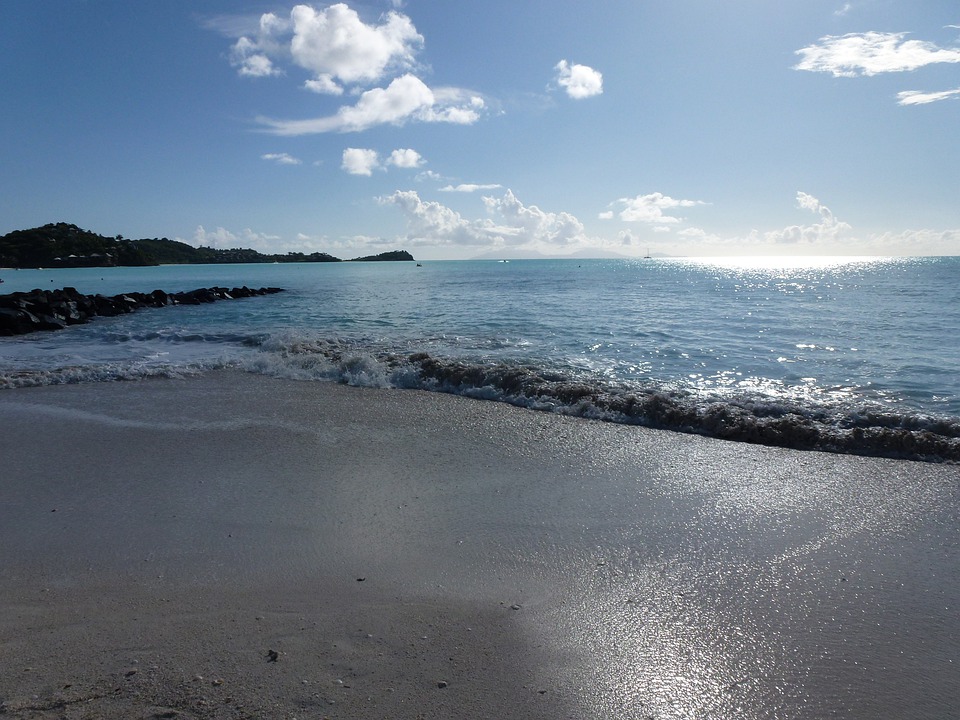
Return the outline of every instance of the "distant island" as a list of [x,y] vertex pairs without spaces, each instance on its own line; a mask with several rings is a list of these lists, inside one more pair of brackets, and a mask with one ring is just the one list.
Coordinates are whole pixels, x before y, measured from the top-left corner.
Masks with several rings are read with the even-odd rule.
[[[310,253],[292,252],[284,254],[264,254],[251,249],[218,249],[207,247],[194,247],[182,242],[161,238],[130,240],[118,235],[112,238],[100,235],[71,224],[60,222],[26,230],[17,230],[0,237],[0,267],[21,268],[58,268],[128,266],[153,266],[167,264],[291,263],[318,262],[344,262],[340,258],[321,252]],[[356,262],[385,261],[413,261],[414,257],[407,251],[392,251],[350,260]]]

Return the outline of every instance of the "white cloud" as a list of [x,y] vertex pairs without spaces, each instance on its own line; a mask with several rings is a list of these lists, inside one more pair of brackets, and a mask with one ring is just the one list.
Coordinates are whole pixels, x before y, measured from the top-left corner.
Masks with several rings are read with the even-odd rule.
[[342,108],[338,115],[338,119],[342,120],[342,130],[362,130],[380,124],[401,124],[417,112],[432,107],[434,103],[434,96],[431,90],[417,77],[407,74],[392,81],[387,88],[376,88],[363,93],[355,106]]
[[246,36],[239,37],[231,49],[230,61],[242,76],[257,77],[264,77],[283,74],[282,70],[274,65],[270,55],[277,56],[283,54],[283,45],[273,37],[283,32],[285,27],[286,23],[271,13],[261,15],[256,32],[257,40],[252,40]]
[[287,153],[270,153],[261,155],[261,159],[283,165],[297,165],[301,164],[301,160],[292,156]]
[[282,70],[275,68],[270,58],[260,52],[256,44],[244,36],[236,42],[231,51],[231,63],[238,67],[238,71],[242,76],[253,77],[265,77],[282,74]]
[[450,192],[471,193],[480,190],[489,190],[498,189],[502,187],[500,184],[459,184],[455,186],[450,185],[440,188],[440,192]]
[[277,74],[273,62],[279,59],[288,60],[313,75],[304,85],[317,93],[342,94],[344,85],[374,83],[385,77],[389,72],[413,67],[416,51],[423,45],[423,39],[407,16],[395,11],[388,12],[382,24],[365,24],[355,11],[342,2],[320,10],[305,4],[294,5],[287,20],[269,12],[261,16],[258,30],[253,38],[243,36],[233,45],[231,59],[242,75],[260,76]]
[[821,222],[810,225],[793,225],[780,230],[766,232],[761,234],[755,232],[751,236],[752,242],[761,240],[780,245],[814,244],[831,243],[839,240],[852,228],[848,223],[838,220],[829,209],[816,198],[799,190],[796,197],[798,207],[819,214]]
[[454,124],[472,124],[478,121],[487,107],[485,100],[475,93],[460,88],[446,87],[441,87],[433,89],[434,102],[432,106],[423,110],[418,119],[428,122],[442,122]]
[[404,241],[414,245],[429,245],[433,246],[454,245],[494,248],[504,247],[553,250],[589,244],[589,240],[584,236],[583,225],[569,213],[552,213],[543,211],[535,206],[526,206],[508,189],[502,198],[484,197],[483,201],[491,217],[469,220],[450,208],[434,201],[423,201],[415,191],[399,191],[379,201],[399,207],[407,219],[407,235]]
[[354,175],[372,176],[372,171],[380,167],[378,152],[372,149],[351,148],[347,148],[343,151],[341,168],[348,173]]
[[417,151],[407,148],[393,150],[387,162],[387,163],[398,168],[413,169],[420,167],[424,162],[423,158]]
[[194,234],[194,240],[197,246],[203,246],[215,248],[227,248],[236,247],[237,236],[222,227],[218,227],[215,231],[210,232],[205,230],[203,226],[199,225]]
[[351,174],[370,176],[374,170],[386,170],[388,166],[404,169],[416,169],[424,163],[422,156],[415,150],[407,148],[397,149],[391,152],[385,161],[381,162],[378,152],[372,149],[346,148],[343,153],[342,160],[342,169]]
[[486,224],[481,221],[470,221],[465,219],[457,212],[439,203],[430,201],[426,202],[421,199],[416,191],[396,191],[392,195],[380,198],[380,203],[397,206],[405,216],[407,225],[407,240],[416,245],[475,245],[484,246],[496,240],[494,234],[490,233]]
[[[640,222],[658,225],[670,225],[680,223],[683,219],[663,212],[678,208],[693,207],[706,204],[700,201],[681,199],[675,199],[657,192],[646,195],[640,195],[634,198],[621,198],[615,203],[624,206],[617,216],[625,222]],[[613,211],[607,211],[600,214],[600,219],[613,219]]]
[[960,96],[960,88],[951,90],[936,92],[904,91],[898,93],[898,104],[902,106],[927,104],[955,97]]
[[894,253],[901,253],[909,255],[956,255],[960,246],[960,229],[938,231],[936,230],[923,229],[921,230],[908,230],[898,233],[887,233],[871,236],[869,240],[869,248],[873,251],[879,250]]
[[568,245],[585,240],[583,225],[576,217],[566,212],[554,213],[542,211],[536,205],[524,206],[516,197],[511,190],[507,190],[503,198],[484,197],[484,202],[489,212],[498,213],[506,222],[507,226],[515,231],[523,245]]
[[602,74],[596,70],[587,66],[579,64],[570,65],[566,60],[562,60],[553,68],[557,71],[556,82],[566,90],[568,96],[574,99],[582,99],[602,94],[603,90],[602,82]]
[[931,64],[960,62],[960,49],[945,49],[928,42],[916,40],[905,40],[907,33],[866,32],[824,37],[816,44],[795,51],[803,59],[793,68],[813,72],[828,72],[837,77],[871,76],[882,73],[911,71]]
[[215,231],[207,231],[201,224],[194,233],[194,241],[197,246],[203,246],[220,249],[231,249],[244,248],[257,250],[263,252],[277,252],[276,242],[280,240],[279,236],[258,233],[248,228],[237,234],[233,233],[222,227],[217,227]]
[[477,122],[484,104],[481,98],[467,95],[465,105],[459,107],[446,104],[453,99],[463,100],[464,95],[445,91],[437,95],[418,78],[409,73],[393,80],[386,88],[375,88],[362,93],[355,106],[342,106],[336,115],[304,120],[278,120],[263,118],[258,119],[270,132],[277,135],[290,136],[331,132],[360,132],[381,124],[403,125],[408,121],[468,123]]
[[329,76],[323,76],[305,81],[304,86],[307,89],[318,94],[339,95],[343,95],[343,88],[338,84]]
[[[381,124],[402,125],[409,121],[473,124],[488,110],[486,101],[477,93],[457,87],[430,88],[413,73],[417,70],[416,55],[424,43],[409,17],[393,9],[378,22],[365,23],[356,11],[341,2],[319,10],[308,4],[296,4],[285,18],[271,12],[261,15],[256,29],[251,28],[232,45],[230,59],[241,75],[252,77],[266,77],[284,74],[283,65],[293,66],[310,73],[303,86],[309,91],[326,95],[359,97],[355,105],[344,105],[333,115],[304,120],[258,118],[265,130],[281,136],[333,132],[360,132]],[[226,32],[247,26],[238,19],[221,16],[207,23]],[[391,79],[385,87],[369,87]]]
[[686,240],[694,240],[698,242],[716,244],[722,242],[720,236],[710,233],[701,228],[692,227],[679,230],[675,235]]

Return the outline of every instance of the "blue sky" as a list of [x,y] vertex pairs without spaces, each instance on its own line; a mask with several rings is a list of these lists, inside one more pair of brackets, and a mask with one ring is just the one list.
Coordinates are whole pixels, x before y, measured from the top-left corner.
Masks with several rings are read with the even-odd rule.
[[254,248],[266,252],[325,251],[343,258],[404,247],[420,259],[530,256],[828,254],[960,254],[960,8],[955,0],[690,0],[530,1],[371,0],[333,4],[240,0],[5,0],[0,47],[0,233],[64,220],[106,235],[176,238],[195,245]]

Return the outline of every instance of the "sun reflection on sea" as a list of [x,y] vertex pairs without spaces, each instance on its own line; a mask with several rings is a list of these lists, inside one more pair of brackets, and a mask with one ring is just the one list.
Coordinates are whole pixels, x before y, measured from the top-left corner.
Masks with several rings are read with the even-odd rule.
[[672,262],[688,263],[703,266],[712,266],[733,270],[762,271],[830,269],[853,265],[861,266],[901,261],[901,258],[870,256],[752,256],[675,258]]

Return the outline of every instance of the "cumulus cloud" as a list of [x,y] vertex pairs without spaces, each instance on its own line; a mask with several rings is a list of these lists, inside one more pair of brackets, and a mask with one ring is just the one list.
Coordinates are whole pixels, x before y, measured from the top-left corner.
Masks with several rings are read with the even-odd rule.
[[348,173],[354,175],[358,175],[371,176],[373,171],[380,167],[378,152],[372,149],[352,148],[347,148],[343,151],[341,168]]
[[565,212],[557,213],[546,212],[535,206],[526,206],[508,189],[502,198],[483,197],[489,217],[469,220],[454,210],[438,202],[422,200],[416,191],[399,191],[380,199],[381,203],[397,206],[406,218],[408,234],[405,241],[415,245],[459,245],[486,248],[500,248],[505,247],[530,249],[543,248],[555,250],[588,243],[583,226],[576,217]]
[[815,197],[799,190],[796,197],[797,206],[820,216],[820,222],[809,225],[793,225],[780,230],[767,232],[760,235],[755,233],[750,237],[754,240],[761,240],[781,245],[814,244],[837,241],[846,233],[851,230],[851,226],[847,223],[837,219],[832,212]]
[[423,158],[417,151],[407,148],[393,150],[387,162],[389,164],[398,168],[413,169],[420,167],[424,162]]
[[263,118],[258,119],[270,133],[283,136],[292,136],[333,132],[360,132],[375,126],[385,124],[402,125],[411,120],[469,124],[477,121],[484,106],[483,100],[476,96],[469,96],[462,105],[449,105],[451,99],[463,100],[463,94],[444,92],[436,93],[414,75],[407,74],[393,80],[386,88],[376,88],[363,92],[354,106],[342,106],[336,115],[304,120],[278,120]]
[[346,85],[377,82],[393,70],[413,67],[417,50],[423,45],[423,39],[407,16],[395,11],[389,11],[381,24],[365,24],[356,12],[343,3],[336,3],[320,11],[307,4],[294,5],[287,19],[272,13],[262,14],[255,37],[242,36],[232,47],[231,59],[241,75],[260,76],[278,74],[273,62],[278,59],[288,60],[313,75],[304,85],[312,91],[340,95]]
[[[294,5],[287,18],[270,12],[263,14],[255,31],[242,35],[231,48],[230,60],[240,74],[249,77],[266,77],[285,74],[281,66],[285,64],[309,73],[303,88],[322,95],[360,97],[354,105],[343,105],[335,115],[303,120],[259,119],[265,130],[281,136],[331,132],[359,132],[381,124],[401,125],[409,121],[467,124],[476,123],[487,109],[485,100],[477,93],[454,87],[430,88],[414,74],[417,69],[416,56],[424,41],[408,16],[394,10],[388,12],[379,23],[365,23],[356,12],[342,2],[322,9],[305,4]],[[387,87],[369,87],[389,80]],[[227,20],[220,18],[216,25],[225,26]]]
[[396,191],[392,195],[380,198],[382,204],[396,206],[405,216],[407,227],[407,238],[411,243],[419,245],[486,245],[494,241],[494,235],[490,233],[486,224],[480,221],[469,221],[452,209],[434,201],[423,201],[416,191]]
[[899,105],[919,105],[931,103],[960,96],[960,88],[951,90],[936,92],[907,91],[899,92],[897,96]]
[[555,67],[557,74],[555,80],[566,92],[568,96],[574,99],[583,99],[602,94],[603,90],[602,74],[591,67],[579,64],[571,64],[562,59]]
[[417,151],[409,148],[394,149],[385,160],[381,161],[379,154],[375,149],[347,148],[343,152],[341,168],[350,174],[370,176],[374,170],[386,170],[388,166],[404,169],[416,169],[426,162]]
[[[680,223],[682,219],[666,212],[679,208],[686,208],[706,204],[701,201],[682,199],[675,199],[658,192],[645,195],[639,195],[634,198],[622,198],[612,205],[623,206],[617,217],[626,222],[639,222],[662,226]],[[615,216],[612,209],[599,214],[600,219],[611,219]]]
[[960,49],[946,49],[929,42],[917,40],[906,40],[907,33],[866,32],[849,34],[841,36],[825,36],[817,43],[796,51],[802,58],[794,69],[815,72],[829,72],[835,77],[873,76],[882,73],[911,71],[931,64],[960,62]]
[[585,240],[583,224],[574,216],[565,212],[556,213],[546,212],[534,205],[526,206],[518,200],[511,190],[507,190],[502,198],[483,197],[488,212],[499,215],[506,223],[505,232],[520,240],[523,245],[534,245],[565,246]]
[[274,162],[281,165],[297,165],[301,164],[301,160],[292,156],[287,153],[269,153],[261,155],[261,159],[268,161]]

